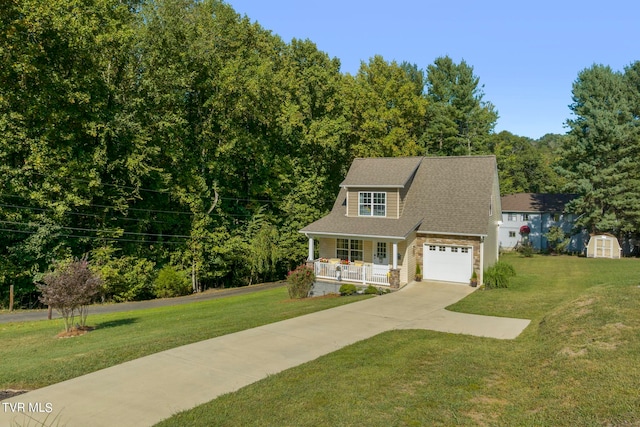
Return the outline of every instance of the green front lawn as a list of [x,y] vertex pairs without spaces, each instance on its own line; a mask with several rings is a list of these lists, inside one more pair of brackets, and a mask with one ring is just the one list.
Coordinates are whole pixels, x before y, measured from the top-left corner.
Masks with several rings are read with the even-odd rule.
[[89,315],[87,323],[97,328],[82,337],[66,338],[55,338],[57,334],[65,329],[61,320],[0,324],[0,389],[34,389],[59,382],[143,356],[198,341],[251,328],[356,301],[367,297],[323,298],[314,298],[302,300],[288,300],[287,289],[283,287],[251,294],[176,306],[101,315]]
[[517,340],[506,341],[425,331],[393,331],[382,334],[261,381],[165,421],[161,426],[285,426],[352,425],[383,426],[479,425],[504,426],[603,426],[640,425],[640,259],[599,260],[571,257],[538,256],[528,259],[511,255],[504,258],[515,266],[518,273],[511,289],[476,292],[451,308],[473,313],[530,318],[533,322]]

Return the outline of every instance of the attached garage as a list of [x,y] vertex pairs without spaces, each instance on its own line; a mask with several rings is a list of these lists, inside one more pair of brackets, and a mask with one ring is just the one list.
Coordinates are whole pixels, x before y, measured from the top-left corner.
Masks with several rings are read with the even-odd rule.
[[423,275],[424,279],[429,280],[444,281],[462,283],[468,284],[473,272],[473,247],[469,246],[434,244],[425,243],[423,250]]

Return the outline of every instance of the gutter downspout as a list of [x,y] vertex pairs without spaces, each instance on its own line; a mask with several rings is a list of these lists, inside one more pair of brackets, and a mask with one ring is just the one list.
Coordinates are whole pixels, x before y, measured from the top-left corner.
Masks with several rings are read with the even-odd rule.
[[479,284],[482,285],[484,284],[483,280],[484,262],[484,237],[480,237],[480,265],[479,280]]

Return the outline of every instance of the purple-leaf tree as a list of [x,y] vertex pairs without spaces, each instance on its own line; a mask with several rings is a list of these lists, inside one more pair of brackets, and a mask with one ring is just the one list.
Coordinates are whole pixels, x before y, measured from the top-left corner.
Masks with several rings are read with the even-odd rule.
[[88,313],[88,306],[99,291],[102,281],[89,267],[88,259],[85,258],[64,264],[59,264],[54,271],[45,275],[42,279],[44,283],[36,285],[41,292],[40,301],[50,306],[58,311],[62,317],[65,325],[65,331],[69,332],[74,325],[76,311],[79,317],[79,327],[85,327]]

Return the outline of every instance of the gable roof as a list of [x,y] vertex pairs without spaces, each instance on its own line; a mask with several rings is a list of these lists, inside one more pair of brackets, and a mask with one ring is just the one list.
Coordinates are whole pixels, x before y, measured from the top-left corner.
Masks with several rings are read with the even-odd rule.
[[566,204],[573,200],[576,196],[572,194],[556,194],[534,193],[518,193],[516,194],[506,195],[501,198],[502,208],[503,212],[519,212],[540,213],[551,212],[556,213],[564,212]]
[[414,181],[407,195],[404,213],[408,215],[422,214],[424,218],[418,230],[422,232],[473,235],[486,235],[488,231],[489,215],[492,189],[497,173],[495,156],[466,156],[464,157],[435,157],[425,158],[415,176]]
[[[470,235],[484,235],[488,234],[489,211],[494,181],[498,179],[495,156],[465,156],[463,157],[427,157],[356,159],[342,184],[332,210],[328,215],[303,228],[300,232],[305,233],[329,235],[380,237],[403,239],[414,230],[432,233]],[[404,202],[404,210],[398,218],[346,217],[347,187],[373,187],[363,180],[368,176],[381,188],[390,188],[408,186]]]
[[356,158],[352,163],[345,179],[340,185],[340,187],[355,187],[404,188],[411,177],[419,166],[423,158],[421,157],[399,157],[395,158]]

